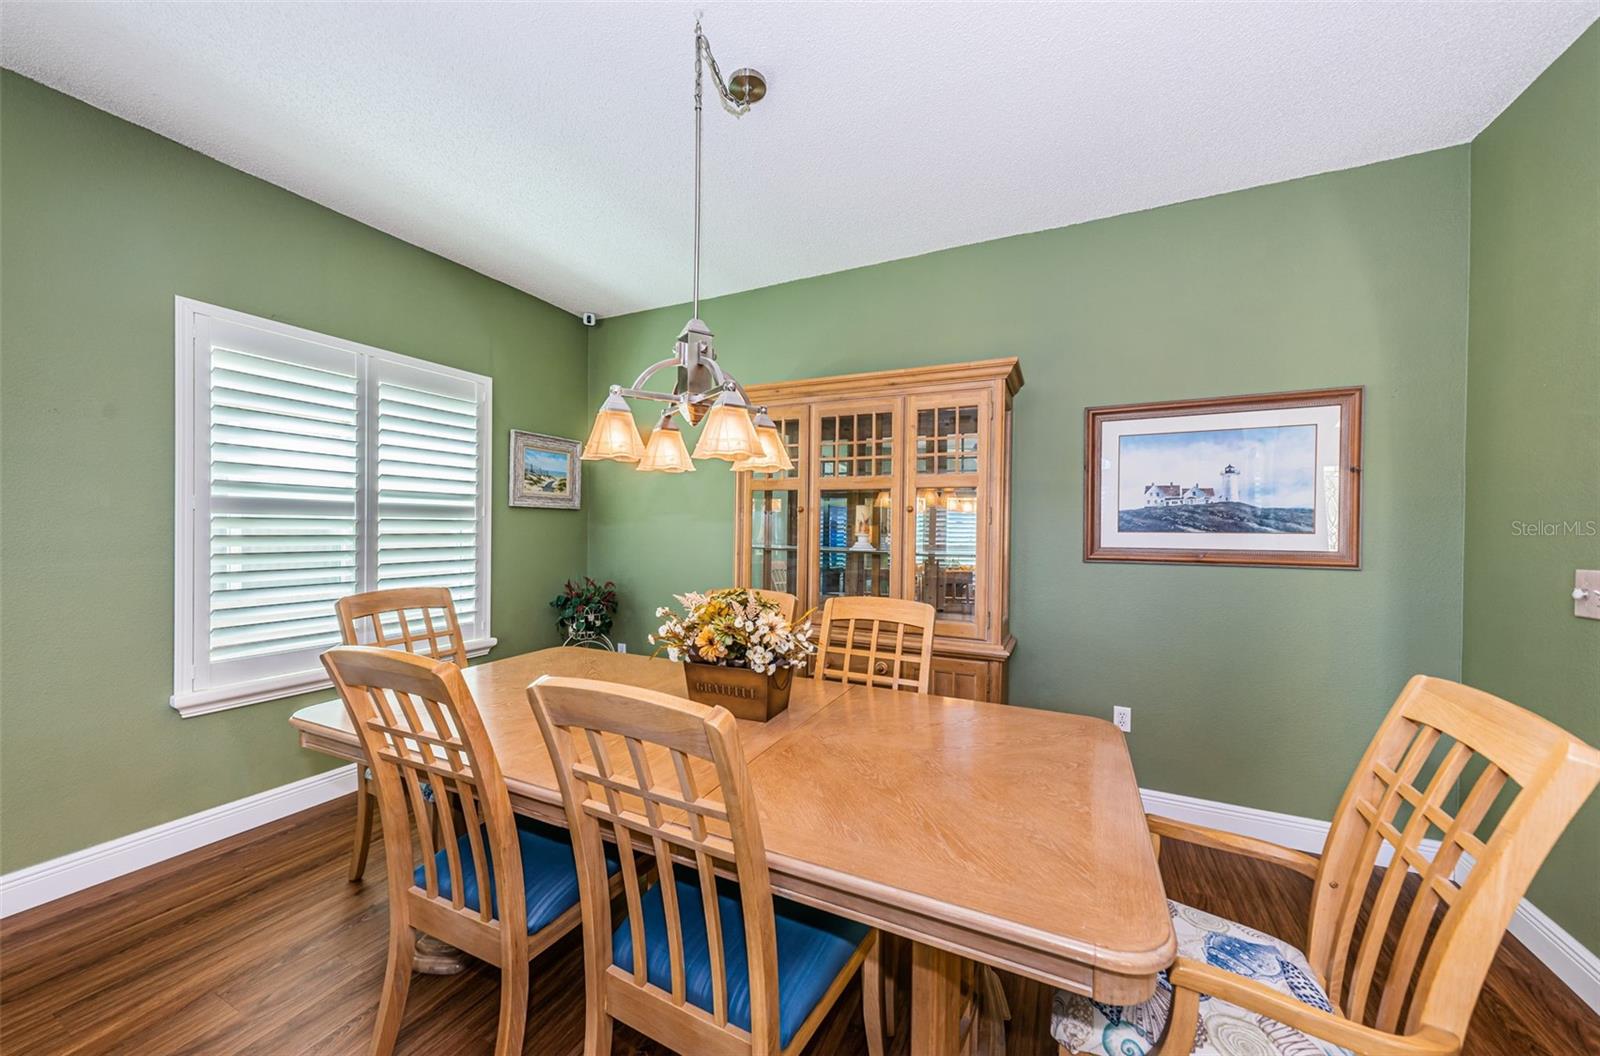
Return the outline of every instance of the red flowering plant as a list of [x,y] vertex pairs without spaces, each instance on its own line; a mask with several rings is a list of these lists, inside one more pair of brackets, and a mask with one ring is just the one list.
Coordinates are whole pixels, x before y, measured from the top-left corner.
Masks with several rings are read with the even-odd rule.
[[569,580],[561,592],[552,599],[550,606],[557,611],[558,627],[567,641],[596,639],[608,637],[613,627],[618,605],[615,583],[608,581],[602,584],[586,576],[581,583]]

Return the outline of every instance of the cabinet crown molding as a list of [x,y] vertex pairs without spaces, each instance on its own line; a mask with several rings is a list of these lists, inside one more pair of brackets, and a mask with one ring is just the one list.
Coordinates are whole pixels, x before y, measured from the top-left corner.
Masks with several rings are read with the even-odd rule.
[[1004,380],[1008,394],[1014,396],[1024,383],[1017,356],[978,361],[889,370],[754,384],[744,387],[751,404],[775,403],[797,398],[813,398],[824,395],[876,394],[889,389],[929,388]]

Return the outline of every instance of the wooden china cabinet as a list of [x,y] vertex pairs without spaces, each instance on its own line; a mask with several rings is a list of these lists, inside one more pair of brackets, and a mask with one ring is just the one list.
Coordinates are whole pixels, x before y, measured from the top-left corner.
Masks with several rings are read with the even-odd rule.
[[1010,453],[1012,401],[1023,381],[1017,359],[1007,359],[790,381],[747,387],[750,404],[765,405],[785,439],[796,468],[784,473],[737,473],[735,584],[794,593],[808,610],[837,595],[873,595],[926,601],[937,610],[931,689],[937,694],[1000,702],[1006,697],[1006,664],[1016,644],[1009,630]]

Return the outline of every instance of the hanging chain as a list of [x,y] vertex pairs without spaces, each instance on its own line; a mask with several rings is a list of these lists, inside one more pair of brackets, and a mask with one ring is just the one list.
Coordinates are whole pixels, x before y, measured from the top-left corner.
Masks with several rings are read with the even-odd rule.
[[725,110],[737,118],[749,112],[751,103],[735,100],[722,75],[707,38],[701,30],[698,18],[696,28],[697,50],[696,75],[696,101],[698,106],[701,100],[700,57],[703,55],[706,64],[710,67],[713,83],[717,90]]

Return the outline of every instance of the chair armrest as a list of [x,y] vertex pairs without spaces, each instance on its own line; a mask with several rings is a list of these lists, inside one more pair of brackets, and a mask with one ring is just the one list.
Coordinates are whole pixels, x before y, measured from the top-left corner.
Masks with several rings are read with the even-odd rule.
[[[1312,1036],[1348,1049],[1360,1056],[1456,1056],[1462,1041],[1443,1029],[1428,1027],[1404,1036],[1381,1031],[1307,1005],[1290,996],[1258,982],[1203,962],[1179,957],[1168,973],[1177,998],[1179,990],[1210,995],[1277,1021]],[[1192,1047],[1192,1021],[1189,1035],[1170,1051],[1187,1056]],[[1170,1052],[1165,1045],[1159,1051],[1165,1056]]]
[[1313,879],[1317,876],[1319,860],[1316,856],[1263,840],[1222,831],[1153,815],[1146,815],[1147,827],[1153,837],[1168,838],[1241,855],[1277,864]]

